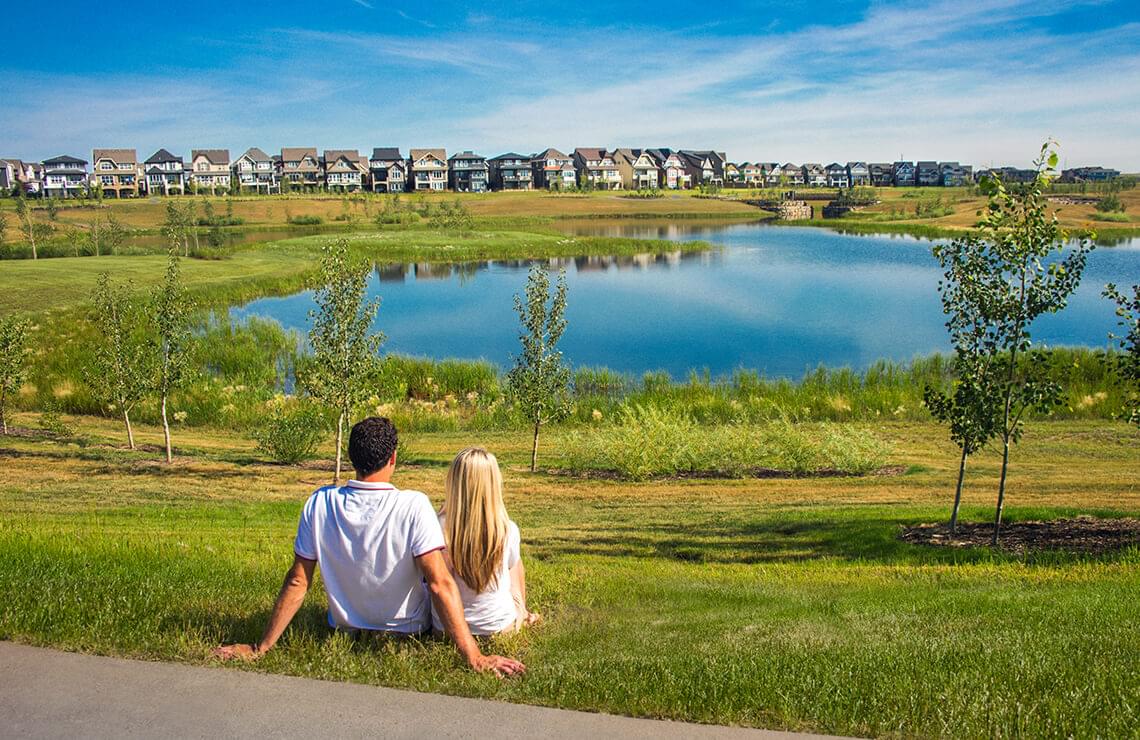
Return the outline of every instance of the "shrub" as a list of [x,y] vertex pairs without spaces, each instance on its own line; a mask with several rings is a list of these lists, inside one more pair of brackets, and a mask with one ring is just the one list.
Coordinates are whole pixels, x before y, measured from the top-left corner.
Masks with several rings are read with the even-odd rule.
[[75,436],[75,429],[64,420],[60,412],[58,405],[53,401],[48,401],[44,406],[38,422],[40,428],[53,438],[69,438]]
[[271,402],[272,409],[264,424],[253,435],[259,450],[278,463],[295,464],[311,456],[325,433],[327,426],[320,411],[311,404],[302,402],[291,407],[280,401]]
[[1098,212],[1105,213],[1123,213],[1125,208],[1122,202],[1116,193],[1109,193],[1098,201],[1095,207]]
[[313,215],[300,215],[298,216],[293,216],[288,219],[288,223],[291,225],[298,225],[302,226],[311,225],[319,225],[323,223],[323,219],[321,217]]

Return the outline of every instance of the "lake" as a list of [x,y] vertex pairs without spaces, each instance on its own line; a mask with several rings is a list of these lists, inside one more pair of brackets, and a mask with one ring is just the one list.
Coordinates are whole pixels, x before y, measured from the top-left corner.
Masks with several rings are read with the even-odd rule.
[[[564,223],[559,227],[575,235],[629,236],[679,241],[701,239],[716,245],[714,251],[682,254],[678,251],[629,257],[542,260],[553,269],[565,268],[568,282],[568,327],[560,345],[568,361],[577,366],[603,366],[634,373],[662,369],[681,379],[693,368],[724,376],[739,368],[753,368],[769,376],[796,378],[817,365],[863,369],[880,359],[902,360],[949,349],[936,287],[941,272],[930,252],[932,241],[901,235],[851,235],[820,228],[773,226],[760,223],[596,222]],[[489,261],[454,265],[433,264],[379,265],[370,278],[369,295],[383,297],[376,326],[386,334],[385,352],[442,358],[485,359],[507,368],[518,346],[518,324],[511,297],[524,289],[529,261]],[[1082,284],[1065,311],[1038,321],[1033,336],[1047,344],[1105,347],[1116,320],[1111,303],[1099,296],[1106,282],[1128,285],[1140,282],[1140,238],[1091,253]],[[265,298],[231,310],[236,320],[253,315],[275,319],[286,327],[306,332],[313,295],[304,291],[293,296]]]

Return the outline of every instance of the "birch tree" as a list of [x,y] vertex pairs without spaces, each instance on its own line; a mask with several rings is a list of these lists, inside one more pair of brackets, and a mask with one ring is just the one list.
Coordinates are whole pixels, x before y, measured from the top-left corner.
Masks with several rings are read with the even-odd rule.
[[1140,284],[1133,285],[1131,295],[1120,291],[1113,283],[1105,286],[1104,295],[1115,303],[1119,326],[1125,331],[1125,335],[1110,335],[1119,345],[1121,352],[1115,359],[1115,369],[1126,386],[1125,410],[1129,422],[1140,427]]
[[190,363],[192,342],[189,321],[192,305],[185,297],[180,271],[179,257],[173,253],[169,256],[164,281],[154,294],[153,305],[153,317],[158,343],[158,348],[154,387],[160,399],[160,407],[164,436],[166,463],[172,463],[172,447],[168,411],[170,392],[184,384],[190,375],[191,367]]
[[516,293],[514,300],[515,309],[520,319],[521,329],[519,337],[522,349],[507,377],[508,387],[515,402],[533,427],[532,451],[530,470],[536,471],[539,436],[542,424],[560,419],[569,412],[568,391],[570,372],[563,362],[562,353],[556,347],[566,327],[565,312],[567,291],[564,271],[560,272],[554,296],[550,296],[550,280],[546,270],[540,265],[535,265],[529,272],[524,298]]
[[97,337],[91,364],[85,371],[87,383],[95,397],[123,418],[130,449],[136,449],[130,415],[139,402],[146,397],[150,387],[152,347],[144,330],[141,307],[132,297],[131,283],[119,286],[114,286],[106,272],[99,276],[93,298],[94,307],[92,317]]
[[334,484],[339,483],[343,459],[344,430],[351,422],[352,409],[371,395],[370,379],[379,368],[379,349],[384,340],[383,333],[372,333],[371,329],[381,301],[364,299],[371,266],[351,260],[347,240],[340,239],[324,248],[320,264],[319,280],[314,295],[316,309],[309,314],[311,324],[309,339],[313,354],[300,378],[303,387],[315,398],[338,412]]

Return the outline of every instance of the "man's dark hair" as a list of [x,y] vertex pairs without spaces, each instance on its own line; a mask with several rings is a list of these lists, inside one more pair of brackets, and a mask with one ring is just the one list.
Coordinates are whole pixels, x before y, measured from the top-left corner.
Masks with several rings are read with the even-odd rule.
[[397,430],[389,419],[381,417],[369,417],[353,425],[350,433],[348,454],[351,462],[358,476],[362,478],[372,474],[386,466],[397,448]]

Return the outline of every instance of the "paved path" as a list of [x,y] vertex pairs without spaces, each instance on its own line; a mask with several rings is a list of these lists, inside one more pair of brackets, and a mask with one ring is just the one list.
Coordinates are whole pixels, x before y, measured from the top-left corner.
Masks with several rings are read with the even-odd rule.
[[334,737],[433,738],[486,737],[525,738],[707,738],[711,739],[806,738],[802,735],[649,720],[570,711],[226,669],[82,655],[0,642],[0,736],[5,738],[48,737],[118,738],[123,737]]

